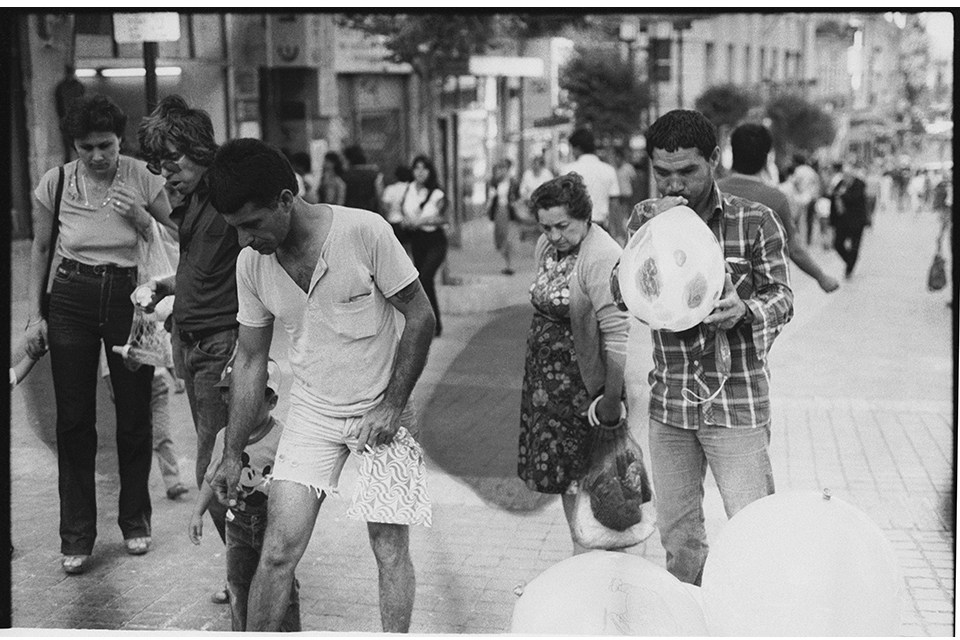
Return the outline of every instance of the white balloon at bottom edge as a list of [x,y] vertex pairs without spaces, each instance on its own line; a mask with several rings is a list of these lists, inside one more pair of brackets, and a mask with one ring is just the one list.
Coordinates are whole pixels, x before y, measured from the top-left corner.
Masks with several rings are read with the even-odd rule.
[[818,491],[801,491],[772,494],[746,506],[724,526],[711,548],[704,567],[701,594],[711,636],[890,636],[899,634],[900,600],[903,587],[895,553],[881,530],[863,512],[835,497],[827,499]]
[[685,585],[662,568],[644,559],[626,553],[597,550],[575,556],[555,564],[525,586],[523,594],[515,605],[510,633],[548,635],[707,636],[707,627],[701,605]]

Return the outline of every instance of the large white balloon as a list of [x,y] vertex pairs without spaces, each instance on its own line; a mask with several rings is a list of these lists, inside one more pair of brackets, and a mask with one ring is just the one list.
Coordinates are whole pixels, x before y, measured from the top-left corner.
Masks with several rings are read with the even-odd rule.
[[701,605],[684,584],[660,567],[644,559],[624,553],[608,551],[591,551],[562,561],[551,567],[525,586],[523,593],[515,605],[510,633],[565,636],[574,635],[695,636],[703,636],[708,633]]
[[740,636],[898,636],[902,582],[894,551],[880,529],[860,510],[826,492],[804,491],[777,493],[754,502],[736,514],[721,531],[706,560],[702,580],[703,603],[711,635]]
[[683,331],[696,325],[713,310],[722,293],[725,269],[723,252],[713,232],[693,210],[685,206],[677,206],[657,215],[639,229],[624,249],[618,275],[622,298],[629,311],[654,330]]

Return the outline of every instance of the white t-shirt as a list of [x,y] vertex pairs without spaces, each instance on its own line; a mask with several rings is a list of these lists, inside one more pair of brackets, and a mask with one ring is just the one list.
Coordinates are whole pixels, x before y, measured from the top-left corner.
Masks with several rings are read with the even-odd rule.
[[433,218],[438,215],[440,202],[444,196],[444,192],[440,189],[435,189],[428,194],[427,188],[419,187],[414,183],[408,183],[401,201],[401,210],[403,217],[411,225],[426,231],[435,231],[439,226],[428,224],[421,224],[420,220],[426,218]]
[[305,293],[284,270],[274,255],[262,255],[248,247],[241,251],[237,262],[238,322],[245,326],[266,327],[278,320],[290,336],[289,357],[295,380],[291,393],[291,402],[332,417],[360,416],[379,403],[390,379],[403,322],[402,315],[386,300],[417,279],[418,273],[388,223],[377,213],[328,204],[333,211],[333,220],[310,283],[309,293]]
[[582,176],[592,203],[592,221],[597,222],[606,222],[609,216],[610,198],[621,195],[617,173],[613,166],[600,160],[595,154],[582,154],[579,158],[565,167],[563,173],[576,172]]

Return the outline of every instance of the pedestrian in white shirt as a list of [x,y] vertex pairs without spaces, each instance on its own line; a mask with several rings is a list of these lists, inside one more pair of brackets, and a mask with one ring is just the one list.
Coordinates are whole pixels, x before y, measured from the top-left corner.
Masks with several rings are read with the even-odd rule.
[[614,167],[600,159],[595,153],[596,149],[593,134],[585,129],[577,129],[572,134],[569,141],[575,161],[566,166],[563,173],[576,172],[582,176],[593,205],[592,210],[592,220],[609,232],[609,219],[611,198],[617,197],[621,195],[617,173]]

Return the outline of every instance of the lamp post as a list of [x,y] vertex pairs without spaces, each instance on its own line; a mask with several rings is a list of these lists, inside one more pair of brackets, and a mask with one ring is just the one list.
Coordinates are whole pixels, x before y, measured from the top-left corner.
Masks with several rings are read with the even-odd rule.
[[688,19],[681,19],[673,21],[673,27],[677,34],[677,81],[678,85],[677,92],[677,96],[678,108],[684,109],[683,80],[683,32],[692,27],[692,21]]

